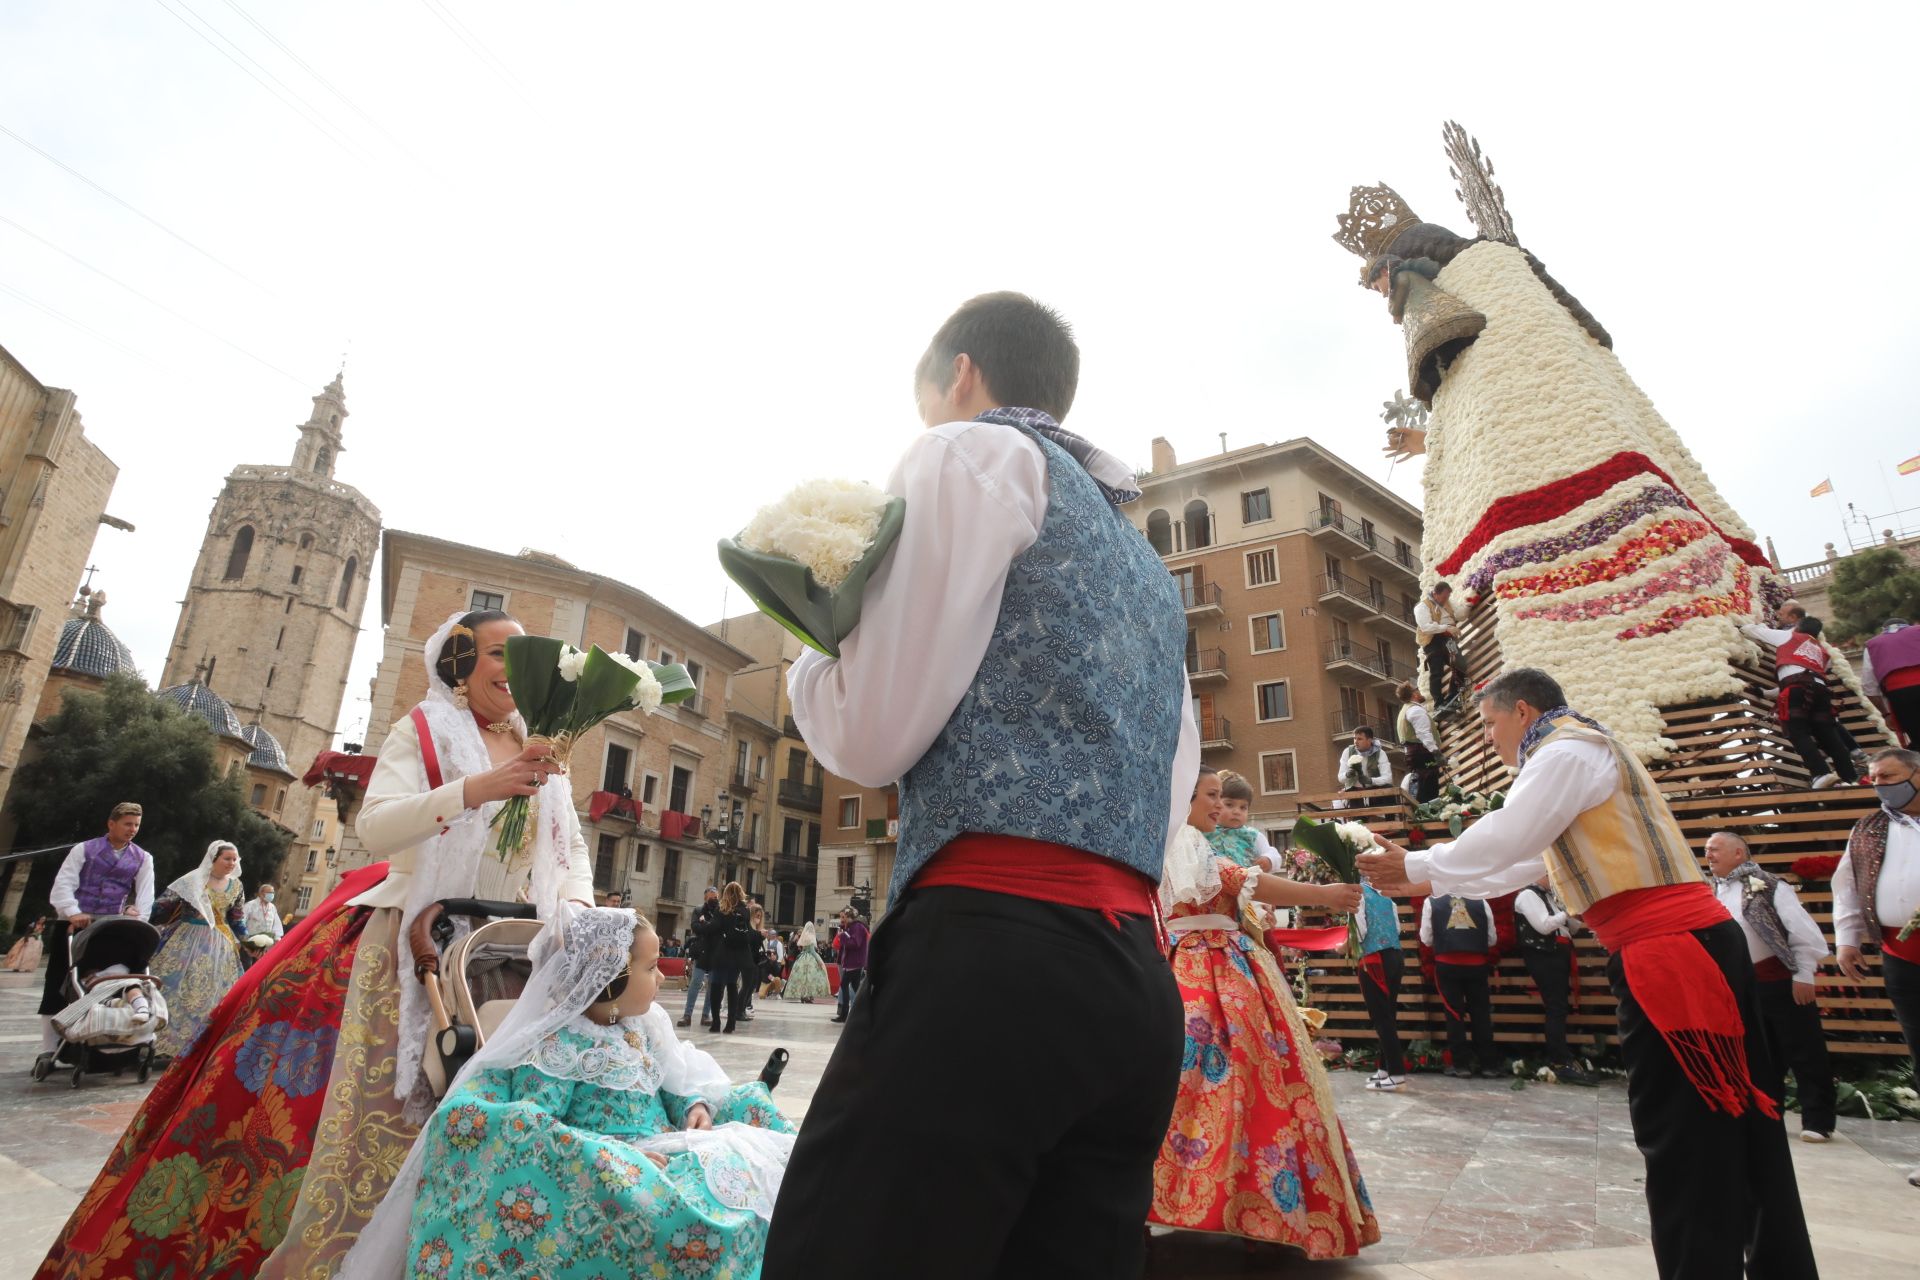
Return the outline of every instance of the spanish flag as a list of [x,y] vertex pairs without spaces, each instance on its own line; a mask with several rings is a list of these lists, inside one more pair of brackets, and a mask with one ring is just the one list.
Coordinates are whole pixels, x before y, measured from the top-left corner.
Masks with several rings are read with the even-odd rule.
[[[1810,497],[1818,497],[1833,493],[1830,478],[1824,480],[1810,491]],[[1915,460],[1916,468],[1920,468],[1920,457]]]
[[1899,474],[1905,475],[1914,474],[1920,471],[1920,455],[1915,456],[1898,464],[1896,469]]

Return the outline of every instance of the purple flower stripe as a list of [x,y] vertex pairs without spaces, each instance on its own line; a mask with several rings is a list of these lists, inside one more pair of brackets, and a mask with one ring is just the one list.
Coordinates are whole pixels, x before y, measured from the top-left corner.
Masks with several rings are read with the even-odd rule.
[[1492,585],[1495,575],[1506,570],[1553,560],[1567,554],[1589,548],[1616,536],[1628,525],[1658,511],[1673,508],[1692,510],[1691,504],[1676,490],[1664,485],[1650,485],[1625,502],[1585,522],[1569,532],[1500,551],[1486,561],[1470,575],[1466,584],[1469,594],[1483,594]]

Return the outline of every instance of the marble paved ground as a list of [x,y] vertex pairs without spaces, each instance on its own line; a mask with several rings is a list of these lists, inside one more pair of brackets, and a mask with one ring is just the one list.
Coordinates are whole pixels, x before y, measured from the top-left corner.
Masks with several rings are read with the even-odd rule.
[[[1534,1086],[1515,1092],[1502,1083],[1421,1076],[1408,1091],[1393,1095],[1367,1094],[1356,1076],[1334,1076],[1343,1117],[1381,1218],[1385,1239],[1355,1262],[1311,1264],[1278,1250],[1249,1250],[1236,1241],[1180,1234],[1157,1239],[1148,1275],[1158,1280],[1195,1280],[1282,1272],[1335,1280],[1521,1280],[1640,1280],[1654,1276],[1639,1181],[1643,1166],[1630,1138],[1623,1089]],[[92,1077],[76,1092],[60,1076],[36,1086],[26,1072],[38,1045],[38,975],[0,974],[0,1241],[0,1280],[28,1276],[147,1090],[129,1078]],[[1796,1164],[1823,1277],[1844,1280],[1910,1273],[1920,1247],[1920,1191],[1904,1183],[1905,1170],[1920,1163],[1920,1125],[1842,1119],[1840,1135],[1829,1146],[1793,1145]],[[776,1045],[793,1056],[776,1098],[800,1121],[836,1040],[830,1005],[786,1005],[775,1001],[733,1035],[694,1034],[736,1078],[752,1078]]]

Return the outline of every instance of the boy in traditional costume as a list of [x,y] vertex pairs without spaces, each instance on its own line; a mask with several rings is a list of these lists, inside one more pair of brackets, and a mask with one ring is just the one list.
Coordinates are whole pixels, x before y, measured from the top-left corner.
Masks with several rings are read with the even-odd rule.
[[49,901],[58,919],[45,931],[46,977],[39,1012],[43,1020],[42,1057],[58,1050],[59,1038],[51,1018],[70,1003],[64,988],[70,965],[70,938],[98,918],[124,914],[141,920],[150,917],[154,899],[153,858],[133,841],[142,823],[142,805],[122,801],[111,810],[104,835],[73,846],[58,870]]
[[1547,874],[1570,910],[1577,912],[1611,954],[1607,975],[1616,1000],[1632,1127],[1644,1157],[1654,1253],[1661,1277],[1758,1275],[1805,1278],[1817,1275],[1753,989],[1753,971],[1746,939],[1707,886],[1679,827],[1643,764],[1602,726],[1568,706],[1559,684],[1543,670],[1520,668],[1493,678],[1479,695],[1479,716],[1501,759],[1519,772],[1504,806],[1480,819],[1458,839],[1411,852],[1393,845],[1359,858],[1362,871],[1380,890],[1398,896],[1440,892],[1486,899],[1517,890]]
[[1859,778],[1852,757],[1854,746],[1839,724],[1828,679],[1832,656],[1820,638],[1823,628],[1822,620],[1802,614],[1790,631],[1748,623],[1740,628],[1745,635],[1773,647],[1778,690],[1775,715],[1806,766],[1814,791],[1828,788],[1839,782],[1857,786]]
[[[773,1280],[813,1275],[827,1258],[848,1276],[970,1277],[1014,1272],[1105,1280],[1140,1270],[1153,1167],[1178,1082],[1182,1044],[1180,998],[1156,934],[1154,896],[1168,840],[1183,827],[1199,758],[1198,730],[1184,676],[1185,614],[1167,567],[1118,507],[1139,497],[1131,468],[1059,425],[1073,402],[1080,358],[1066,323],[1027,297],[1003,292],[970,300],[936,333],[915,374],[925,433],[908,450],[886,487],[906,504],[896,547],[867,582],[858,623],[841,641],[839,658],[809,652],[789,672],[795,721],[825,768],[868,786],[900,785],[900,832],[887,916],[873,936],[865,983],[812,1102],[772,1224],[764,1275]],[[929,1222],[967,1224],[930,1247]],[[1034,1063],[1046,1063],[1047,1089],[1034,1091]]]

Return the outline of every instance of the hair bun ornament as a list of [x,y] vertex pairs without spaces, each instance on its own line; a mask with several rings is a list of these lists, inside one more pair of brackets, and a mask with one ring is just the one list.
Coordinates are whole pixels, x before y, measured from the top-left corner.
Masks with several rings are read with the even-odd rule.
[[448,686],[456,686],[469,676],[477,663],[478,647],[474,631],[463,624],[455,624],[450,630],[436,661],[436,670]]

